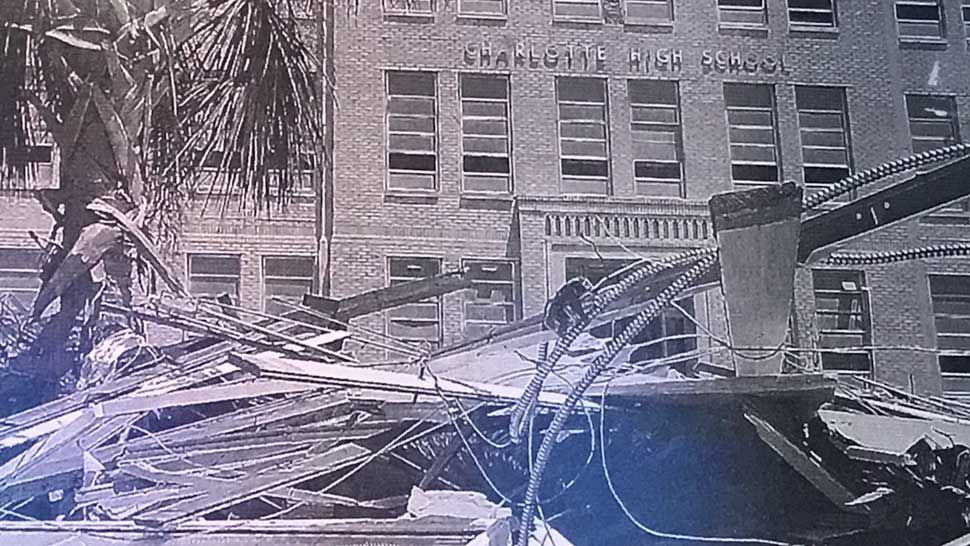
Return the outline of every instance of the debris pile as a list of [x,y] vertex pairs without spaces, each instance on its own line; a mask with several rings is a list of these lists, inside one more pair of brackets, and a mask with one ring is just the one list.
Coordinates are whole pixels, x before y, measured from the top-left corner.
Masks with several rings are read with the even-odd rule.
[[[476,544],[498,545],[513,527],[510,506],[494,506],[475,490],[489,490],[476,465],[493,466],[502,459],[484,441],[503,428],[501,420],[488,414],[517,401],[522,389],[433,378],[358,363],[338,345],[357,334],[287,318],[250,318],[226,301],[200,304],[192,311],[157,303],[124,312],[199,334],[158,349],[130,330],[118,327],[86,354],[72,393],[4,418],[0,430],[0,510],[4,540],[37,531],[54,543],[75,533],[125,540],[161,533],[173,537],[196,533],[220,538],[241,530],[253,534],[280,528],[317,537],[356,536],[396,544],[466,544],[484,532],[490,539]],[[505,486],[523,479],[524,465],[505,464]],[[548,392],[538,399],[542,408],[561,404],[564,396]],[[464,448],[475,442],[474,454]]]

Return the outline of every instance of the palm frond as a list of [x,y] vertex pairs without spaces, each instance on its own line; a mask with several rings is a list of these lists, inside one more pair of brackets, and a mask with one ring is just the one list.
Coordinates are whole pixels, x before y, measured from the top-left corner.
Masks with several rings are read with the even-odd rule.
[[214,0],[193,3],[190,10],[191,32],[178,46],[175,82],[178,97],[174,104],[162,105],[178,120],[177,132],[183,140],[173,156],[170,149],[158,153],[167,175],[203,177],[207,167],[220,173],[209,192],[225,196],[223,207],[233,194],[243,196],[243,201],[258,210],[268,203],[284,204],[302,171],[308,168],[306,162],[320,134],[320,104],[315,72],[316,60],[298,34],[295,20],[287,3],[270,0]]

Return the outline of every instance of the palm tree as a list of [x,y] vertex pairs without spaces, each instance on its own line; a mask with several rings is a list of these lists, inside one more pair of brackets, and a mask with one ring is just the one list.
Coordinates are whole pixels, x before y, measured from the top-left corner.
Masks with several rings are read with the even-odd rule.
[[299,173],[299,151],[319,141],[321,112],[314,58],[297,29],[292,0],[0,0],[0,149],[4,176],[22,175],[29,167],[24,152],[36,141],[38,125],[52,137],[60,153],[60,179],[56,189],[38,191],[38,197],[55,224],[51,249],[41,269],[42,285],[33,306],[35,330],[21,355],[34,367],[57,377],[74,365],[67,341],[97,315],[99,295],[106,284],[117,286],[122,298],[130,299],[133,271],[153,271],[175,291],[182,289],[151,250],[159,239],[171,240],[183,201],[204,164],[220,167],[220,193],[240,195],[255,210],[284,202]]

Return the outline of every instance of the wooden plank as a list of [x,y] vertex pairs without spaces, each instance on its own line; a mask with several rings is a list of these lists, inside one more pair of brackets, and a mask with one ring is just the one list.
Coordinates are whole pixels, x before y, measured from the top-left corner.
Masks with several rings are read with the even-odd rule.
[[745,412],[744,417],[754,426],[759,437],[792,467],[837,507],[848,512],[857,512],[864,513],[868,511],[866,505],[850,506],[846,505],[857,497],[845,487],[826,470],[812,459],[803,451],[792,443],[769,423],[760,417],[750,412]]
[[459,290],[471,288],[474,284],[461,272],[452,272],[369,291],[340,300],[335,317],[343,321],[381,311],[450,293]]
[[222,386],[212,386],[159,394],[137,396],[133,395],[100,403],[93,406],[95,413],[104,416],[112,416],[130,414],[162,409],[236,400],[272,395],[289,394],[310,390],[314,387],[305,383],[285,381],[246,381],[246,382]]
[[448,443],[435,457],[431,465],[422,477],[417,487],[422,490],[427,490],[438,478],[446,466],[462,447],[463,443],[461,436],[457,433],[452,435]]
[[359,445],[350,443],[339,446],[299,463],[279,468],[274,472],[266,472],[248,479],[234,482],[219,492],[208,492],[199,497],[175,503],[165,507],[164,511],[150,512],[143,515],[139,520],[149,524],[169,524],[204,515],[259,496],[266,491],[294,484],[358,463],[370,455],[371,451]]
[[182,523],[176,529],[148,529],[134,521],[0,521],[0,543],[22,546],[51,546],[77,543],[81,536],[86,546],[116,546],[120,544],[163,543],[169,546],[251,546],[255,544],[285,544],[289,546],[359,546],[363,544],[381,544],[389,546],[464,546],[475,537],[486,531],[493,521],[446,517],[428,517],[419,519],[405,518],[358,519],[263,520],[195,521]]
[[152,446],[127,449],[123,460],[151,459],[169,457],[208,450],[225,450],[256,445],[275,446],[284,449],[291,445],[306,443],[316,443],[341,439],[351,440],[365,438],[385,430],[392,425],[393,421],[381,421],[368,419],[354,423],[352,429],[348,429],[349,419],[340,419],[338,424],[331,427],[308,426],[304,427],[271,427],[267,430],[222,434],[209,437],[189,438],[167,442],[164,447]]
[[99,460],[105,462],[116,460],[126,451],[131,452],[177,443],[202,438],[215,438],[220,435],[243,430],[268,426],[310,414],[341,411],[349,407],[349,402],[344,394],[321,393],[306,397],[297,397],[270,403],[191,423],[149,436],[144,436],[130,440],[124,445],[107,446],[94,450],[93,454]]
[[[802,398],[820,403],[831,398],[837,385],[837,381],[821,374],[788,374],[784,375],[751,376],[728,378],[693,380],[678,380],[610,385],[607,399],[634,401],[667,401],[683,403],[704,404],[715,402],[737,402],[751,396]],[[602,392],[600,387],[592,387],[590,393]]]
[[[453,397],[495,402],[514,402],[523,394],[523,388],[482,383],[460,382],[443,378],[421,377],[404,373],[332,364],[325,364],[270,355],[261,356],[237,354],[232,356],[233,362],[261,377],[307,382],[338,387],[369,389],[392,392],[436,396],[442,395]],[[539,396],[539,404],[549,406],[559,406],[565,402],[566,395],[544,392]],[[594,403],[586,401],[587,407],[596,407]]]

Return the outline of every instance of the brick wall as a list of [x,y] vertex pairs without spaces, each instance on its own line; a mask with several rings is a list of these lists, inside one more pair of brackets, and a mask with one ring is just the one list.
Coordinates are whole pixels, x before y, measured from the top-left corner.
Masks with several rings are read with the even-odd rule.
[[[384,17],[379,2],[360,3],[338,13],[334,54],[338,108],[335,118],[335,236],[333,242],[333,280],[336,296],[386,284],[385,260],[391,255],[422,255],[443,257],[446,268],[464,256],[511,256],[519,259],[525,311],[540,312],[547,297],[556,290],[558,263],[569,252],[593,254],[588,246],[554,248],[545,234],[541,216],[517,214],[503,200],[480,202],[460,192],[460,110],[456,87],[459,72],[496,72],[510,75],[514,191],[517,196],[553,196],[560,195],[555,90],[556,75],[587,75],[608,78],[612,195],[622,199],[634,198],[631,142],[625,80],[630,77],[670,78],[679,80],[687,198],[701,200],[732,187],[722,89],[723,81],[774,83],[783,179],[802,181],[800,140],[793,85],[836,85],[846,89],[853,167],[859,171],[911,152],[903,95],[906,91],[956,94],[962,125],[970,128],[970,69],[957,3],[947,3],[948,41],[945,48],[898,45],[892,1],[838,2],[839,32],[789,32],[785,2],[768,2],[768,31],[756,32],[719,29],[714,0],[676,0],[674,25],[667,27],[552,22],[551,2],[510,2],[507,21],[457,18],[457,2],[444,3],[432,17]],[[384,71],[413,69],[437,72],[438,191],[418,198],[385,191],[384,124]],[[873,340],[876,344],[934,344],[925,277],[927,269],[958,267],[949,262],[885,266],[866,271],[872,291]],[[518,41],[534,45],[539,52],[547,45],[602,46],[606,51],[606,64],[594,70],[516,66],[481,66],[476,56],[465,62],[465,45],[489,43],[495,58],[502,49],[512,54]],[[940,389],[938,369],[932,356],[900,352],[877,353],[876,377],[935,393]],[[702,69],[702,51],[719,49],[785,58],[786,74],[723,74]],[[913,221],[850,244],[849,248],[877,250],[922,244],[940,230]],[[663,47],[681,49],[682,67],[677,73],[653,68],[647,74],[629,69],[629,48],[654,51]],[[810,273],[800,270],[796,290],[796,314],[801,342],[812,339],[813,302]],[[714,322],[723,318],[714,292],[703,307]],[[459,334],[445,303],[446,340]],[[645,241],[636,250],[643,253],[670,251]],[[966,237],[966,228],[950,226],[950,239]],[[381,328],[382,317],[369,317],[368,325]],[[609,252],[622,256],[624,251],[614,246]],[[618,214],[629,204],[617,202]]]

